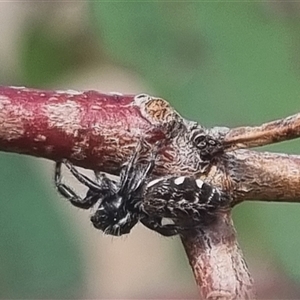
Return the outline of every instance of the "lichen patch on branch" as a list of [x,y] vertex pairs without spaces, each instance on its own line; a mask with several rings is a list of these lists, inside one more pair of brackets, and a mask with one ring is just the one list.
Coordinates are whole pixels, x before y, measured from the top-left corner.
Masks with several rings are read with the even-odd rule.
[[10,141],[11,140],[17,139],[23,136],[25,132],[25,128],[20,120],[21,119],[28,119],[32,116],[32,112],[28,110],[22,105],[12,105],[10,98],[0,94],[0,138]]
[[55,103],[55,98],[53,98],[48,102],[43,105],[43,110],[48,121],[49,128],[57,128],[63,130],[67,135],[78,136],[78,129],[82,129],[81,118],[81,108],[79,104],[74,101],[68,100],[62,103],[61,102]]
[[141,114],[144,118],[148,120],[154,125],[165,127],[164,130],[169,131],[176,121],[179,122],[182,118],[171,106],[168,102],[163,99],[150,96],[146,94],[141,94],[134,97],[133,106],[138,106]]

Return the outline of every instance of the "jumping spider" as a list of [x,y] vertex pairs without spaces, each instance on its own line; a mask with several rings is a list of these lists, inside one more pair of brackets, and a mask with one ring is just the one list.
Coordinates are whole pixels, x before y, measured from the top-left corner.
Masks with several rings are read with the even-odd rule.
[[[91,217],[91,221],[95,227],[107,234],[118,236],[129,233],[139,220],[146,227],[165,236],[180,234],[194,226],[203,226],[213,218],[213,214],[217,209],[229,206],[229,199],[227,195],[218,189],[193,176],[172,176],[154,177],[152,173],[159,147],[152,152],[146,165],[139,162],[139,158],[143,142],[140,142],[126,166],[121,170],[119,183],[102,174],[98,175],[96,182],[82,174],[66,159],[56,163],[55,174],[55,181],[58,191],[74,205],[87,210],[99,202],[97,210]],[[89,188],[85,197],[81,198],[69,187],[62,182],[61,168],[63,163],[79,181]],[[173,224],[163,224],[164,217],[172,220]]]

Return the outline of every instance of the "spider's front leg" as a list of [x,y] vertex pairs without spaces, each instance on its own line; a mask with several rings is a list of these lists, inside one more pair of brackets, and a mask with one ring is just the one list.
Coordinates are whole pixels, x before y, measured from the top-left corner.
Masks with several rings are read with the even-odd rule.
[[104,231],[105,233],[118,236],[124,234],[129,233],[141,217],[140,209],[140,205],[143,200],[143,193],[145,184],[155,165],[155,160],[159,147],[159,143],[152,153],[149,161],[146,165],[139,162],[139,161],[143,148],[144,141],[142,139],[138,144],[133,154],[128,162],[121,171],[120,180],[117,191],[109,197],[107,197],[102,201],[97,210],[91,219],[95,227]]
[[[100,203],[94,215],[91,216],[91,220],[95,228],[102,230],[104,233],[114,235],[121,235],[129,232],[132,227],[137,223],[138,219],[130,212],[125,210],[124,203],[127,201],[118,194],[119,186],[116,182],[110,179],[103,174],[97,175],[97,182],[92,180],[77,170],[68,160],[65,159],[61,162],[57,162],[55,170],[55,180],[56,186],[61,195],[68,199],[73,205],[84,209],[88,209],[95,205],[100,199]],[[75,193],[71,188],[62,182],[62,178],[61,167],[63,163],[66,166],[77,180],[89,188],[85,198],[82,198]]]
[[[80,173],[68,160],[64,160],[56,164],[55,180],[58,191],[74,205],[81,208],[87,209],[93,206],[100,199],[99,207],[91,218],[94,227],[103,231],[108,234],[115,235],[120,235],[129,233],[133,226],[138,222],[141,217],[139,207],[142,201],[145,184],[154,167],[156,156],[160,147],[158,143],[151,152],[150,161],[146,164],[140,163],[139,160],[144,149],[145,140],[141,140],[138,144],[132,156],[121,172],[120,177],[120,182],[116,183],[103,175],[97,177],[97,182]],[[67,167],[77,180],[89,188],[88,192],[85,198],[80,197],[68,186],[62,183],[61,167],[62,163]]]
[[[92,207],[98,200],[102,198],[109,193],[116,190],[116,183],[108,178],[103,174],[101,174],[101,180],[97,180],[100,182],[95,182],[83,174],[81,174],[68,160],[64,159],[62,161],[56,162],[55,169],[55,182],[58,192],[75,206],[84,209],[88,209]],[[83,198],[78,195],[67,185],[62,182],[62,173],[61,168],[63,164],[69,169],[76,179],[85,185],[89,188],[87,193],[85,197]]]

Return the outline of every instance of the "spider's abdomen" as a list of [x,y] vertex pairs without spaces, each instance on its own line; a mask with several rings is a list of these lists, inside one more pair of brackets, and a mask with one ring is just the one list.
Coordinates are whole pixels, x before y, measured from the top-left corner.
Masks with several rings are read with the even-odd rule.
[[143,211],[148,215],[178,219],[183,219],[190,218],[196,221],[203,219],[204,216],[210,214],[220,208],[229,207],[229,198],[224,193],[199,179],[192,176],[183,176],[179,177],[162,177],[149,182],[145,190],[142,206]]

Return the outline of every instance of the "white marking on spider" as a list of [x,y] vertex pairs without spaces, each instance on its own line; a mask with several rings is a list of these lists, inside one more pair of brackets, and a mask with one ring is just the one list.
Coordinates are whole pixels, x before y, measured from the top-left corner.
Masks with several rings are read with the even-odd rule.
[[121,226],[127,223],[128,221],[129,219],[130,221],[130,215],[128,212],[123,218],[118,221],[118,226]]
[[180,185],[184,182],[186,177],[184,176],[183,176],[176,178],[174,181],[174,182],[176,185]]
[[156,179],[155,179],[151,181],[147,184],[146,188],[148,188],[154,185],[163,180],[163,178],[158,178]]
[[196,185],[201,189],[204,183],[202,180],[198,179],[196,181]]
[[207,203],[210,203],[212,199],[216,192],[217,192],[215,188],[213,188],[209,197]]
[[173,220],[170,218],[163,217],[161,221],[162,225],[173,225],[174,224],[174,220]]

